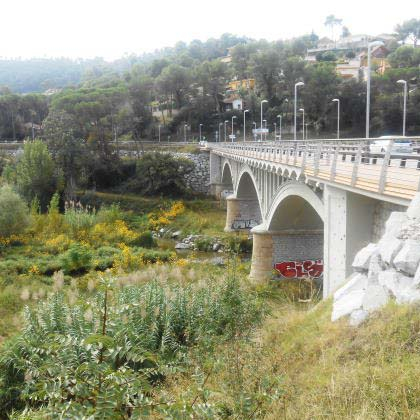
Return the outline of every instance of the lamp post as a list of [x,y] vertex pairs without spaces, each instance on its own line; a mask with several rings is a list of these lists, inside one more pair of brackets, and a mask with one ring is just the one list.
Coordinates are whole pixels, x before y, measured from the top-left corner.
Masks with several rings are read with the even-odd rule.
[[341,138],[340,137],[340,99],[335,98],[335,99],[332,100],[332,102],[336,102],[337,104],[337,139]]
[[[267,127],[267,120],[265,119],[264,118],[263,123],[264,129],[268,128]],[[264,141],[266,141],[266,133],[264,133]]]
[[161,125],[159,125],[158,128],[158,141],[160,144],[161,140]]
[[276,140],[277,132],[277,125],[274,121],[274,135],[275,133],[274,142]]
[[407,135],[406,134],[406,116],[407,98],[407,81],[403,80],[398,80],[397,83],[402,84],[403,84],[403,91],[404,95],[403,106],[403,136]]
[[300,108],[299,111],[302,112],[303,117],[302,124],[303,136],[303,140],[305,140],[305,113],[304,108]]
[[250,112],[248,111],[250,110],[244,110],[243,115],[243,140],[245,143],[246,139],[246,113]]
[[236,116],[232,116],[231,123],[231,139],[232,143],[234,140],[233,135],[234,137],[234,119],[238,118]]
[[294,140],[298,139],[297,138],[297,97],[297,88],[304,85],[304,82],[297,82],[296,84],[295,82],[294,97]]
[[201,143],[202,133],[202,128],[203,124],[199,124],[199,140]]
[[187,124],[184,124],[184,142],[187,142],[187,136],[186,134]]
[[218,140],[220,143],[221,139],[221,126],[223,125],[222,121],[220,124],[219,122],[219,130],[218,135],[219,133]]
[[279,140],[281,140],[282,134],[282,117],[280,114],[276,116],[279,118]]
[[228,120],[225,120],[224,123],[224,140],[226,143],[227,139],[227,135],[226,137],[227,132],[226,129],[226,125],[228,122]]
[[368,44],[367,60],[368,58],[367,79],[367,86],[366,107],[366,138],[369,138],[370,122],[370,95],[371,73],[371,48],[377,46],[381,46],[385,44],[381,41],[375,41]]
[[262,141],[262,137],[263,121],[263,104],[269,102],[266,100],[262,100],[261,103],[261,120],[260,131],[261,129],[260,136],[260,141]]

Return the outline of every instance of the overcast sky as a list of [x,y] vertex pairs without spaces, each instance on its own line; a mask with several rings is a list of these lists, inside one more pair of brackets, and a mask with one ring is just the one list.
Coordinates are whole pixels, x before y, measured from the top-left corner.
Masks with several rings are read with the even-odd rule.
[[393,31],[396,24],[411,18],[420,18],[420,0],[402,0],[395,2],[368,0],[326,0],[322,1],[292,0],[247,0],[237,1],[215,0],[48,0],[1,0],[0,47],[0,57],[102,57],[113,60],[125,54],[148,52],[161,47],[172,46],[178,41],[205,40],[211,37],[217,37],[226,32],[258,39],[263,38],[271,40],[293,37],[314,31],[321,36],[331,34],[324,24],[326,16],[332,14],[341,19],[353,34],[360,33],[376,34]]

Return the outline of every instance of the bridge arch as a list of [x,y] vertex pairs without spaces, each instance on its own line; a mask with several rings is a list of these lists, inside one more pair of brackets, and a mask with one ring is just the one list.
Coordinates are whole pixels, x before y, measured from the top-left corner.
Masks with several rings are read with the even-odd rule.
[[296,181],[287,181],[279,189],[269,209],[265,223],[252,230],[254,239],[253,253],[251,271],[252,278],[272,277],[273,267],[277,275],[283,278],[293,278],[310,277],[316,279],[321,286],[323,280],[324,236],[324,206],[322,201],[310,187]]

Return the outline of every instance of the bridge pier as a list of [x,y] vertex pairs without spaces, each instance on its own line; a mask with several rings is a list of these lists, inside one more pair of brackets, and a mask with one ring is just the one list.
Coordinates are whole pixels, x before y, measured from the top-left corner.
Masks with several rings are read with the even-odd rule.
[[251,265],[250,275],[250,279],[256,283],[263,282],[271,278],[273,271],[273,236],[270,231],[264,230],[263,226],[257,226],[251,230],[253,237],[253,245]]
[[249,230],[261,223],[261,215],[259,207],[258,199],[244,198],[239,198],[235,195],[231,195],[226,198],[227,209],[225,229],[223,229],[227,232],[239,230]]

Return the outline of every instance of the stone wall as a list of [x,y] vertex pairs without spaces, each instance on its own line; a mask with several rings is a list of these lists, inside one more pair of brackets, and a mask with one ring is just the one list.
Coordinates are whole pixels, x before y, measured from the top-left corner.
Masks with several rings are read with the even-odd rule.
[[273,235],[273,265],[280,262],[289,261],[299,261],[323,259],[323,233],[309,233],[305,234],[303,233],[297,235],[291,234]]
[[406,207],[391,203],[380,201],[378,201],[375,205],[373,218],[372,237],[372,242],[378,242],[385,232],[385,227],[386,223],[390,216],[392,212],[404,212],[406,209]]
[[175,153],[169,152],[175,156],[185,158],[193,162],[194,164],[194,170],[189,175],[185,177],[187,187],[191,189],[192,191],[204,194],[210,194],[210,167],[209,163],[210,157],[210,153],[205,151],[201,151],[198,153]]

